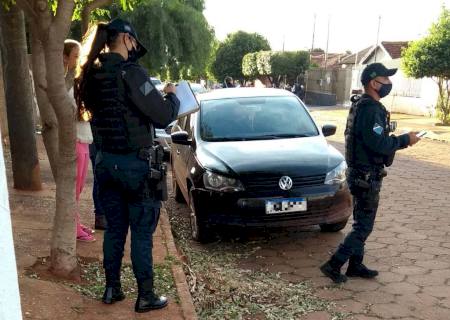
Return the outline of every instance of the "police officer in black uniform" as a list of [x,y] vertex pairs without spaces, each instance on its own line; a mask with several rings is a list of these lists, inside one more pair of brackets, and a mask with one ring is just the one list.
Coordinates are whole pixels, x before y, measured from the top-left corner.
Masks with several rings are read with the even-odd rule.
[[[382,63],[374,63],[367,66],[363,71],[361,78],[365,93],[361,96],[353,96],[345,132],[346,152],[346,160],[348,165],[347,180],[349,187],[354,199],[354,206],[353,215],[354,221],[351,232],[345,238],[329,261],[320,267],[323,273],[337,283],[345,282],[350,277],[374,278],[378,275],[378,271],[367,268],[363,263],[365,242],[373,228],[379,201],[379,195],[383,178],[386,174],[384,167],[391,166],[396,151],[411,146],[420,140],[413,131],[399,136],[391,135],[389,114],[379,100],[389,94],[392,88],[392,84],[389,77],[394,75],[398,69],[387,69]],[[345,275],[341,274],[341,267],[349,260],[348,268]]]
[[152,236],[158,223],[161,201],[166,199],[165,171],[162,148],[154,146],[153,139],[154,128],[164,128],[176,118],[179,108],[179,101],[175,95],[175,88],[172,84],[165,87],[165,98],[152,85],[146,72],[136,61],[146,53],[144,46],[139,42],[135,31],[129,23],[120,19],[116,19],[107,24],[99,23],[88,58],[76,83],[76,98],[80,113],[88,111],[92,117],[91,123],[96,147],[98,151],[95,163],[95,169],[99,185],[99,193],[107,221],[103,244],[106,285],[103,302],[108,304],[125,299],[121,289],[120,272],[125,243],[129,226],[131,230],[131,254],[133,269],[138,285],[138,297],[135,307],[135,312],[144,312],[165,307],[168,299],[155,295],[153,281]]

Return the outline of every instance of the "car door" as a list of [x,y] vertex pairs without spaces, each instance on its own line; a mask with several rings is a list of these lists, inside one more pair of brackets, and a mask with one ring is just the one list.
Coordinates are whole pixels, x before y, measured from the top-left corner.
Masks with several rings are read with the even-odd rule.
[[[172,162],[171,160],[172,168],[172,173],[177,181],[178,184],[181,188],[182,181],[181,176],[184,174],[182,173],[183,169],[181,157],[181,145],[172,142],[171,152],[171,156]],[[180,117],[175,124],[172,130],[172,134],[173,133],[185,130],[184,129],[185,123],[187,119],[186,120],[186,116],[182,117]]]
[[[177,175],[180,187],[185,196],[187,197],[189,192],[187,183],[189,175],[189,170],[188,166],[190,157],[192,150],[191,145],[177,145],[177,151],[179,158],[179,167],[180,165],[179,175]],[[188,132],[188,139],[192,142],[192,123],[191,118],[193,118],[191,113],[185,117],[184,125],[181,130]]]

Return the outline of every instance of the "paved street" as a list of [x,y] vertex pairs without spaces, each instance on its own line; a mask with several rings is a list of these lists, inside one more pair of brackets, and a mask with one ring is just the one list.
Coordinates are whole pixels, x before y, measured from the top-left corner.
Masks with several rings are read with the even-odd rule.
[[[286,230],[272,233],[269,240],[256,239],[257,251],[239,262],[241,269],[264,270],[275,273],[292,282],[308,281],[315,289],[316,295],[335,302],[337,310],[353,313],[347,318],[360,319],[405,319],[446,320],[450,319],[450,143],[423,139],[417,147],[400,151],[384,182],[379,211],[374,231],[367,243],[366,249],[367,255],[366,264],[381,271],[379,277],[373,280],[350,279],[346,284],[339,286],[331,284],[330,280],[322,276],[318,268],[329,256],[350,228],[350,223],[344,231],[333,234],[322,234],[318,228]],[[335,122],[341,127],[337,134],[329,141],[343,152],[342,126],[346,118],[332,118],[323,110],[317,112],[313,111],[313,116],[321,123]],[[331,315],[325,312],[318,312],[309,315],[304,319],[331,319]],[[399,123],[400,130],[403,123]]]

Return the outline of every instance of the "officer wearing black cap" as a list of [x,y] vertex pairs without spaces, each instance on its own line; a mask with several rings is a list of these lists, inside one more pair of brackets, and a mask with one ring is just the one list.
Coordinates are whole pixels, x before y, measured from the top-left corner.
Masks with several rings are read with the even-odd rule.
[[88,112],[92,115],[91,123],[96,147],[98,151],[95,163],[95,171],[99,186],[99,194],[107,221],[103,244],[106,285],[103,302],[109,304],[124,299],[120,281],[120,270],[128,229],[131,228],[131,256],[134,272],[138,286],[138,297],[135,307],[135,312],[144,312],[165,307],[168,299],[155,295],[153,283],[152,237],[158,223],[161,200],[165,200],[165,168],[162,160],[163,150],[153,145],[154,128],[164,128],[176,118],[179,108],[179,101],[175,95],[175,86],[169,85],[164,88],[165,98],[156,90],[150,81],[147,73],[136,61],[148,51],[139,41],[133,27],[127,22],[117,18],[108,24],[99,23],[88,57],[76,82],[76,97],[79,113]]
[[[367,66],[362,72],[361,81],[364,87],[364,93],[361,97],[353,95],[345,132],[347,171],[347,181],[354,200],[353,218],[354,222],[351,230],[332,257],[320,268],[323,273],[337,283],[345,282],[350,277],[374,278],[378,275],[378,271],[367,268],[363,263],[365,242],[373,228],[379,201],[379,194],[383,178],[386,174],[384,167],[391,165],[396,151],[411,146],[420,140],[414,131],[397,136],[390,134],[390,127],[389,114],[379,100],[389,94],[392,88],[392,84],[389,77],[394,75],[398,69],[387,69],[382,63],[374,63]],[[341,274],[341,267],[349,260],[348,268],[345,275]]]

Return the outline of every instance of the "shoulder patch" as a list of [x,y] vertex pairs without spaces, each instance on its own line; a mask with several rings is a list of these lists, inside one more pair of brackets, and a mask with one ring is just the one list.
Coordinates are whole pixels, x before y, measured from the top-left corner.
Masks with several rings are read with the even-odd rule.
[[153,89],[149,81],[145,81],[140,87],[139,89],[144,96],[147,96],[152,90]]
[[382,135],[383,131],[383,127],[377,123],[375,123],[373,129],[374,132],[379,135]]

